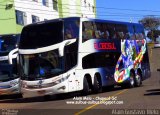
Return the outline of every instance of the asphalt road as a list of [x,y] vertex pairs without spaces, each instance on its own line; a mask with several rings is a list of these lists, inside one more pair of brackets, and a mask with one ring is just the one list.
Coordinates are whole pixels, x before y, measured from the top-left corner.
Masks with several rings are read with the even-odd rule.
[[[91,94],[86,97],[80,95],[76,97],[77,93],[76,94],[64,95],[59,95],[56,97],[53,96],[51,100],[45,100],[43,97],[27,99],[20,99],[22,98],[17,99],[10,96],[6,97],[1,96],[0,103],[0,110],[1,108],[0,114],[4,115],[8,115],[4,113],[14,113],[19,115],[23,114],[24,115],[33,115],[31,114],[38,115],[49,115],[64,114],[68,115],[75,114],[80,115],[78,114],[86,115],[91,114],[98,115],[119,114],[130,114],[128,113],[133,114],[133,112],[138,112],[142,114],[148,114],[159,115],[160,113],[160,100],[160,82],[159,84],[160,77],[160,73],[156,72],[157,68],[160,68],[160,47],[159,49],[155,49],[149,50],[150,56],[150,62],[152,73],[150,78],[144,81],[143,80],[143,85],[140,87],[128,89],[123,89],[120,87],[114,87],[116,88],[110,90],[106,89],[104,92],[97,94]],[[132,111],[132,110],[136,110],[137,111]]]

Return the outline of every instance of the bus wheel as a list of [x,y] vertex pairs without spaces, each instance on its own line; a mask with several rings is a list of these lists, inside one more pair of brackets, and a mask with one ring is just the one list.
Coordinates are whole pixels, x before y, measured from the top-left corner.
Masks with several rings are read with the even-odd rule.
[[135,77],[135,86],[137,87],[141,86],[142,82],[141,76],[138,72],[137,75]]
[[[94,78],[93,92],[94,91],[94,93],[99,93],[99,92],[102,92],[102,83],[101,82],[100,76],[99,77],[96,74]],[[98,79],[99,78],[99,79]]]
[[135,85],[135,77],[133,72],[130,72],[130,76],[129,83],[128,84],[129,88],[133,88]]
[[52,96],[50,95],[45,95],[44,98],[45,101],[49,101],[52,100]]
[[89,84],[86,77],[84,77],[83,86],[82,95],[88,95],[90,91],[90,89]]
[[17,98],[23,98],[22,94],[17,94]]

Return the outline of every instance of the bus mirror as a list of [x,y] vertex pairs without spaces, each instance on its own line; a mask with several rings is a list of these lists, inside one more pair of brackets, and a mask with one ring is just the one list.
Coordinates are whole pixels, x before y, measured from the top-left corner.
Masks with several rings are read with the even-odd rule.
[[61,43],[59,49],[58,48],[59,52],[60,57],[64,56],[64,48],[68,43],[69,45],[70,41],[65,41]]
[[59,53],[60,57],[64,56],[64,47],[67,45],[74,43],[76,40],[77,39],[69,39],[71,40],[66,40],[61,43],[58,50],[59,50]]
[[18,51],[18,48],[17,48],[13,50],[9,53],[8,58],[9,64],[10,64],[14,63],[12,61],[12,59],[17,58],[17,54],[18,55],[16,52]]

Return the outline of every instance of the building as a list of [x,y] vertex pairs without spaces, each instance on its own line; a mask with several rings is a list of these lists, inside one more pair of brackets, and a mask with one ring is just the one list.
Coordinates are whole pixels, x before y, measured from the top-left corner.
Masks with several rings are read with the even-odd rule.
[[60,9],[59,12],[59,16],[62,17],[75,16],[82,17],[95,18],[96,16],[96,0],[59,0],[61,1],[61,5],[59,5]]
[[0,2],[0,35],[4,34],[17,33],[18,33],[19,29],[18,31],[18,25],[16,23],[15,11],[13,5],[13,1],[9,0],[3,0],[3,2]]
[[43,21],[51,19],[67,17],[75,16],[80,17],[87,17],[92,18],[96,17],[96,0],[2,0],[4,1],[0,2],[0,27],[3,27],[3,29],[1,28],[0,30],[0,34],[5,34],[20,33],[23,27],[24,26],[28,24],[34,23],[39,21]]

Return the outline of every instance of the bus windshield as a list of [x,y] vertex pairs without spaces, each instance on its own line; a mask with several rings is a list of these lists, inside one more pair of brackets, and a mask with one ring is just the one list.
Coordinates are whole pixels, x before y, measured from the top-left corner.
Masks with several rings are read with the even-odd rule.
[[53,77],[62,73],[63,71],[64,73],[64,70],[63,57],[59,57],[58,50],[53,50],[51,51],[50,51],[42,53],[34,54],[20,55],[20,64],[22,68],[23,68],[21,72],[23,77],[22,79],[30,80],[45,79]]
[[31,25],[23,29],[21,36],[20,42],[19,49],[33,49],[40,48],[52,45],[58,43],[62,42],[63,40],[63,21],[57,21],[55,22],[48,23],[33,25]]
[[15,79],[16,78],[18,78],[17,71],[17,59],[15,58],[13,59],[13,63],[11,66],[8,62],[8,56],[9,52],[13,50],[17,47],[19,39],[19,36],[21,35],[17,34],[12,34],[10,35],[1,35],[0,38],[0,82],[3,82]]
[[18,78],[17,71],[17,67],[15,63],[16,63],[16,59],[14,59],[13,62],[14,64],[13,65],[9,65],[8,62],[8,60],[4,61],[1,61],[0,64],[0,82],[3,82],[15,79],[16,78]]

